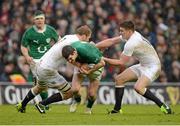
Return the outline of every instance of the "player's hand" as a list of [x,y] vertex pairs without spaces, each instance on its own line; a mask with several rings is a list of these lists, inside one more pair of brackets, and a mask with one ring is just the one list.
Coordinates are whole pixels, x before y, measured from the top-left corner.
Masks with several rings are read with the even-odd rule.
[[88,64],[84,64],[79,68],[81,69],[79,69],[81,73],[85,74],[89,74],[91,71],[91,70],[88,66]]
[[85,74],[89,74],[91,71],[90,70],[80,69],[79,69],[81,73]]
[[82,64],[80,68],[81,69],[85,70],[89,70],[90,69],[88,65],[89,64]]

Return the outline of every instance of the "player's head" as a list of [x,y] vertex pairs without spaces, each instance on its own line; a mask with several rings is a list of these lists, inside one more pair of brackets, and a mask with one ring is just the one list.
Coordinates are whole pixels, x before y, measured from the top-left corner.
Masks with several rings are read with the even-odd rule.
[[75,62],[78,55],[77,52],[72,46],[68,45],[66,46],[64,46],[62,50],[62,55],[68,62],[73,63]]
[[80,27],[76,29],[76,33],[81,41],[89,41],[90,38],[92,33],[91,29],[86,25],[82,25],[84,26],[80,26]]
[[135,29],[134,23],[131,21],[126,21],[120,24],[120,33],[124,39],[127,39],[125,40],[129,39],[129,38],[133,33]]
[[36,11],[35,12],[33,17],[34,19],[34,24],[35,24],[37,28],[43,28],[45,23],[45,15],[42,11],[38,10]]

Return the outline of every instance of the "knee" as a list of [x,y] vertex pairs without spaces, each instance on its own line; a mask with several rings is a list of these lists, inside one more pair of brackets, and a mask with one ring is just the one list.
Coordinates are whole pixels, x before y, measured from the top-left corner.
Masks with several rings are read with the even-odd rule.
[[36,85],[36,87],[35,85],[32,89],[35,94],[38,94],[42,92],[45,88],[40,87]]
[[78,88],[72,88],[72,92],[75,94],[78,94],[80,89]]
[[63,99],[65,100],[70,98],[74,95],[73,94],[72,90],[69,91],[65,93],[63,93]]
[[96,91],[90,90],[89,89],[88,96],[89,97],[96,97]]
[[79,86],[72,86],[72,90],[74,93],[79,92],[79,91],[81,87]]
[[115,80],[116,85],[123,85],[125,83],[123,78],[119,77],[121,76],[117,76],[116,75]]
[[134,88],[137,93],[143,95],[144,89],[141,85],[134,85]]

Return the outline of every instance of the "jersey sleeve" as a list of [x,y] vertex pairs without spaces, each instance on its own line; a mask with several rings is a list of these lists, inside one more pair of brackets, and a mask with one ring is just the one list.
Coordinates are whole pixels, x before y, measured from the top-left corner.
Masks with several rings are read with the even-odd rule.
[[21,44],[22,46],[27,47],[28,47],[29,43],[28,34],[26,30],[22,37]]

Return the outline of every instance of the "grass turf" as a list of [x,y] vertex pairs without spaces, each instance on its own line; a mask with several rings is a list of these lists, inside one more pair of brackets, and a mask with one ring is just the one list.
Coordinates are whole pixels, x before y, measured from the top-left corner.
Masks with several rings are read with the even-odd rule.
[[106,109],[111,109],[114,107],[111,105],[94,105],[93,111],[93,115],[88,115],[84,114],[85,107],[84,105],[80,105],[76,113],[69,113],[69,105],[51,105],[51,110],[49,111],[45,114],[41,114],[37,111],[33,105],[28,105],[26,111],[26,113],[18,113],[14,105],[0,105],[0,124],[3,125],[40,125],[44,124],[49,125],[180,125],[180,105],[172,106],[172,108],[175,113],[176,114],[168,115],[164,115],[156,105],[123,105],[123,114],[107,115],[107,113]]

